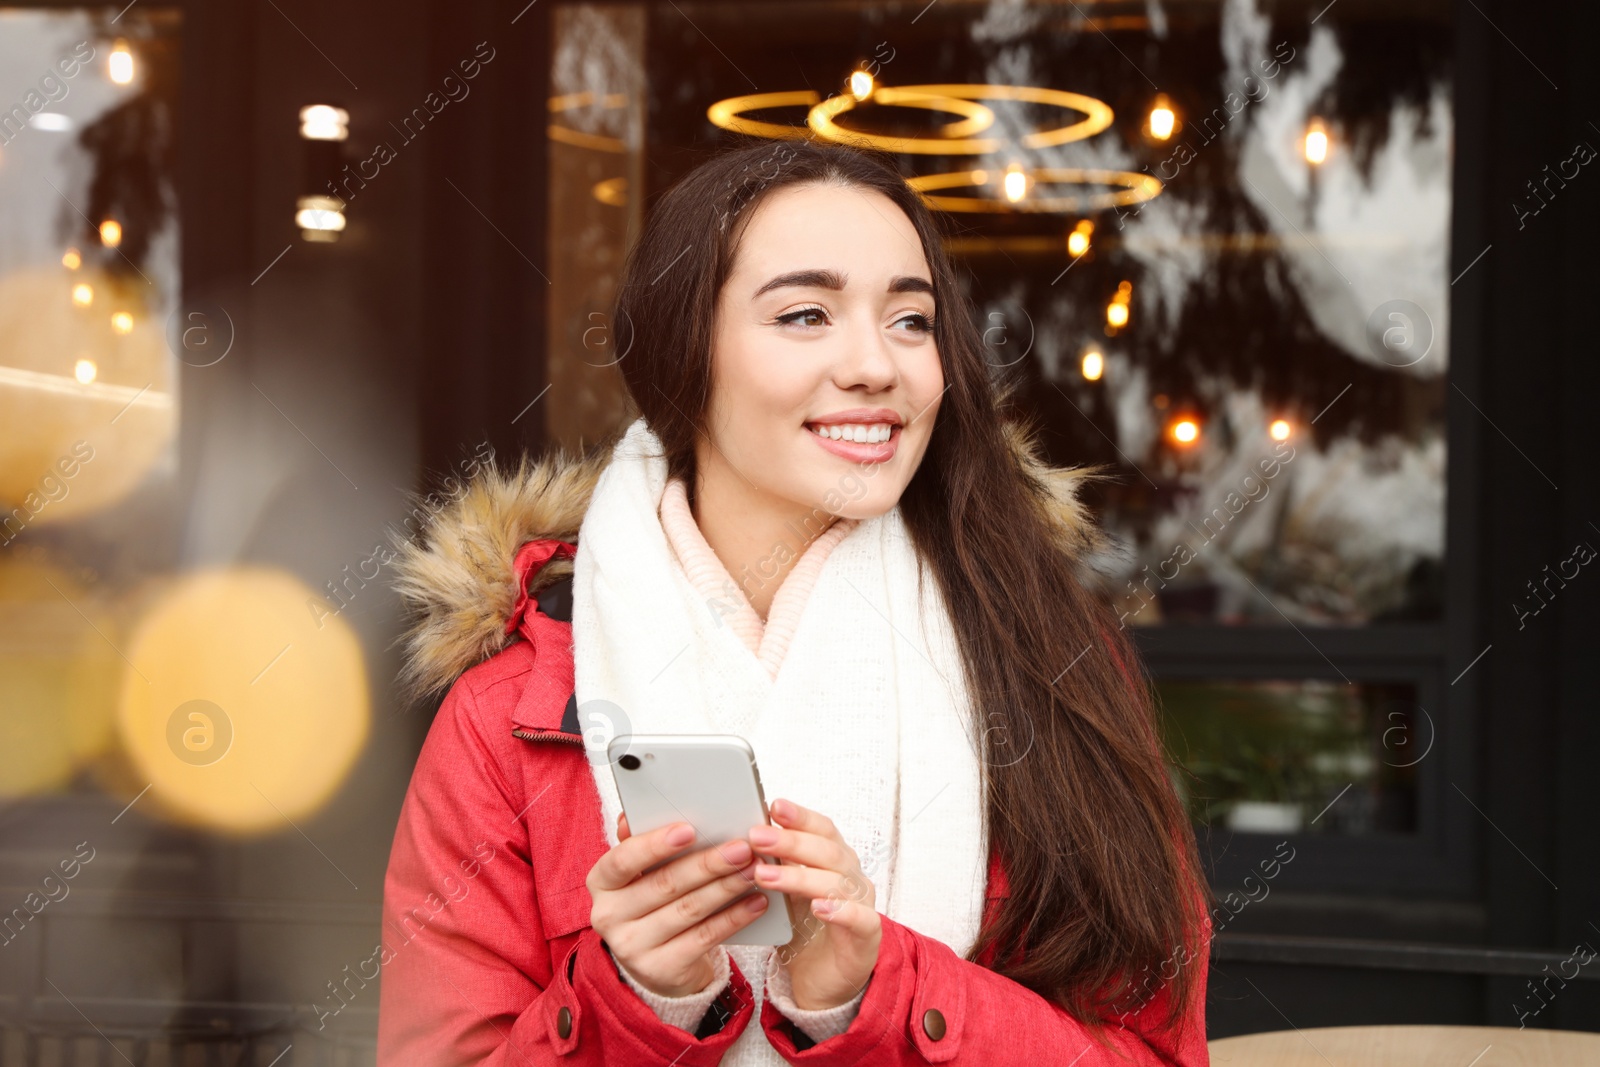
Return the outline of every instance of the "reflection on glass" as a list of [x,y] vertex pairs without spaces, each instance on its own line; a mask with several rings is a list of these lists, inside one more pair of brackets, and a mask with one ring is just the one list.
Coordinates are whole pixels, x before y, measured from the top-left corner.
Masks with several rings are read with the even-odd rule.
[[[559,8],[552,144],[552,254],[603,277],[617,249],[587,205],[636,203],[719,144],[807,135],[888,147],[925,198],[951,222],[947,245],[970,270],[995,374],[1022,378],[1021,400],[1058,464],[1105,464],[1117,474],[1094,498],[1125,551],[1103,563],[1128,621],[1337,625],[1439,620],[1443,556],[1451,136],[1451,6],[1443,1],[1311,11],[1266,10],[1261,3],[1095,7],[1066,3],[934,5],[909,18],[899,3],[565,5]],[[552,360],[580,351],[604,284],[553,294]],[[599,165],[608,144],[634,151],[634,118],[642,120],[651,189]]]
[[118,14],[114,9],[0,10],[0,312],[0,606],[0,706],[0,798],[66,789],[87,768],[103,771],[117,759],[111,731],[128,603],[117,595],[149,578],[163,549],[174,489],[177,363],[165,340],[165,325],[180,292],[174,173],[179,17],[172,9],[140,6]]
[[1415,686],[1407,683],[1300,681],[1224,681],[1164,680],[1157,683],[1167,750],[1185,773],[1176,778],[1196,822],[1242,832],[1360,835],[1416,832],[1416,768],[1427,757],[1433,742],[1433,721],[1417,703]]
[[603,436],[622,420],[623,400],[615,326],[609,317],[626,250],[642,219],[643,153],[647,89],[643,57],[646,16],[644,4],[570,4],[555,9],[549,116],[549,269],[551,282],[548,357],[551,395],[545,405],[548,437],[572,449]]

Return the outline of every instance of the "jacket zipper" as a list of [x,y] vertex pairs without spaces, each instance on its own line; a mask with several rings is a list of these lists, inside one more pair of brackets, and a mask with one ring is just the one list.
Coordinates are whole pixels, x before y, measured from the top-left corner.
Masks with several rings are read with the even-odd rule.
[[583,739],[559,730],[551,730],[529,731],[518,728],[514,728],[511,732],[513,736],[523,740],[533,741],[544,740],[554,740],[572,744],[583,745]]

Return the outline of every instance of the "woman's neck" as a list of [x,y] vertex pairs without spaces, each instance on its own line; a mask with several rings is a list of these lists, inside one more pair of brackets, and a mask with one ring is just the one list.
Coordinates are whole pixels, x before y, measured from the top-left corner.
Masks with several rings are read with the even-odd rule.
[[765,622],[775,594],[813,540],[837,521],[835,516],[818,507],[809,508],[758,488],[724,462],[701,463],[689,496],[693,517],[704,539]]

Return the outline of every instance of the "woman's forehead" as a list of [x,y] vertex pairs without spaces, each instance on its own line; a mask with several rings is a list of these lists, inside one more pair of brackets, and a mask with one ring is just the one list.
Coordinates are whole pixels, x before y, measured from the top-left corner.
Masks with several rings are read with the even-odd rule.
[[876,190],[833,184],[810,184],[779,189],[762,200],[741,236],[731,277],[752,290],[778,274],[801,270],[828,270],[842,276],[850,289],[866,284],[881,289],[895,276],[930,276],[919,235],[903,211],[889,198]]

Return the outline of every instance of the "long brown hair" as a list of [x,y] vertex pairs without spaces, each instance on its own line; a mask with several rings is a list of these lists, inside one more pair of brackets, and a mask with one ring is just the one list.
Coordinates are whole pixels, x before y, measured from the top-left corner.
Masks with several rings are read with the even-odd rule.
[[620,365],[633,401],[663,444],[669,473],[694,485],[696,439],[707,430],[716,301],[731,269],[742,227],[764,196],[785,185],[835,183],[878,191],[899,206],[919,233],[937,300],[935,339],[947,384],[925,456],[898,503],[916,549],[935,577],[956,625],[965,675],[981,728],[986,826],[1007,875],[1011,893],[987,922],[968,959],[994,949],[993,969],[1051,999],[1091,1026],[1108,1022],[1116,1005],[1144,999],[1154,975],[1170,995],[1163,1021],[1170,1025],[1189,1004],[1201,931],[1210,896],[1199,873],[1194,839],[1157,741],[1154,708],[1138,657],[1106,599],[1086,586],[1049,515],[1046,487],[1020,463],[1003,430],[1006,391],[992,383],[974,316],[946,254],[932,214],[885,154],[807,141],[760,144],[715,155],[660,196],[626,264],[614,317]]

